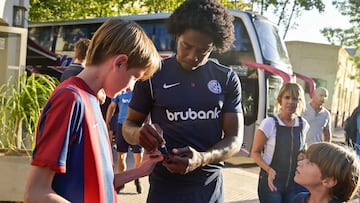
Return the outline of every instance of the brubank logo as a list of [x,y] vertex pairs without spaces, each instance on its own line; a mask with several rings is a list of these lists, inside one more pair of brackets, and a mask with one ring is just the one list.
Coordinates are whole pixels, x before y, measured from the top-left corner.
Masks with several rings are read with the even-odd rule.
[[189,110],[182,112],[171,112],[168,110],[166,110],[167,117],[169,121],[189,120],[195,120],[200,119],[198,120],[211,119],[218,119],[220,114],[220,111],[217,106],[216,108],[215,106],[214,110],[210,110],[206,111],[201,110],[197,112],[193,110],[190,108],[187,109]]

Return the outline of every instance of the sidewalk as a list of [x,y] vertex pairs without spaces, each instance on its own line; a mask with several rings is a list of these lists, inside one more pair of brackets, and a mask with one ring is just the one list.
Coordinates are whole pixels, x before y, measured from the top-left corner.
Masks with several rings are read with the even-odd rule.
[[338,144],[342,145],[345,144],[345,137],[344,133],[345,133],[343,129],[341,128],[335,128],[334,130],[333,128],[332,142]]
[[[224,185],[224,189],[225,203],[258,203],[257,190],[258,175],[259,169],[254,163],[251,158],[238,156],[235,156],[230,159],[226,161],[225,167],[223,169]],[[129,183],[125,185],[125,189],[118,195],[118,203],[145,203],[146,201],[147,192],[149,187],[147,176],[141,179],[143,187],[143,194],[137,194],[135,186],[133,182]],[[333,135],[333,143],[344,144],[344,135],[342,129],[335,129]],[[358,203],[359,201],[357,198],[348,202],[352,203]],[[132,163],[127,164],[132,167]],[[133,156],[129,154],[129,158]],[[127,161],[131,162],[131,160]]]
[[[228,203],[255,203],[259,202],[257,198],[258,167],[252,164],[249,165],[251,169],[245,170],[238,166],[227,163],[223,169],[224,185],[225,192],[224,190],[225,202]],[[141,179],[143,187],[143,194],[137,194],[135,186],[133,182],[126,184],[124,190],[119,193],[118,198],[118,203],[145,203],[146,201],[147,192],[149,187],[147,176]],[[231,162],[237,163],[235,162],[249,163],[253,161],[248,158],[241,157],[237,157]]]

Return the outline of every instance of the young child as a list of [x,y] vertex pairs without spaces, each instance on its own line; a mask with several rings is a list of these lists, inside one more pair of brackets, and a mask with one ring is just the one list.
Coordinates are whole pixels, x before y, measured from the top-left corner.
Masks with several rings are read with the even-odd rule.
[[[161,59],[154,45],[140,26],[133,22],[113,19],[105,22],[95,33],[91,40],[86,57],[86,67],[80,74],[65,81],[56,88],[45,105],[38,124],[35,147],[25,191],[25,202],[97,202],[101,203],[116,202],[115,188],[127,182],[149,174],[156,163],[162,160],[162,155],[152,155],[141,167],[118,174],[113,174],[111,148],[106,126],[103,119],[96,93],[102,88],[108,97],[112,98],[118,92],[124,90],[138,80],[148,79],[160,67]],[[162,144],[163,140],[158,140],[157,144],[150,149],[154,151]]]
[[358,158],[354,152],[347,148],[330,143],[323,142],[315,143],[309,146],[305,153],[305,159],[298,161],[298,165],[294,180],[299,184],[307,188],[309,192],[304,192],[300,193],[293,199],[292,203],[337,203],[350,201],[354,195],[358,188],[360,167]]
[[75,43],[74,51],[74,55],[75,54],[73,63],[68,67],[65,70],[62,74],[60,78],[60,82],[62,82],[72,76],[76,76],[77,75],[84,69],[86,53],[88,49],[90,42],[90,40],[85,38],[81,38],[80,40]]

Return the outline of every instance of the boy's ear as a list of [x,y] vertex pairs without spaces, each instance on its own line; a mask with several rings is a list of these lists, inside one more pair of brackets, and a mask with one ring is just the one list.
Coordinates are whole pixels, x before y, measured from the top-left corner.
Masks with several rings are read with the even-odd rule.
[[119,68],[120,68],[120,66],[127,63],[128,61],[128,56],[124,54],[118,54],[120,55],[116,55],[113,62],[113,66]]
[[322,183],[325,187],[330,188],[334,187],[337,183],[337,180],[335,178],[331,177],[328,177],[324,179],[323,178]]

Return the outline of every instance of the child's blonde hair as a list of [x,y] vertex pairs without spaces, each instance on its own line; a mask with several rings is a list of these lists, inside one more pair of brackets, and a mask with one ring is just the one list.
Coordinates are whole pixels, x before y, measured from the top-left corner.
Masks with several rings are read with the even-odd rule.
[[333,178],[338,182],[330,191],[331,198],[343,201],[347,201],[351,199],[354,195],[358,188],[359,182],[359,177],[360,169],[358,157],[354,151],[348,147],[347,147],[325,142],[321,142],[310,145],[306,152],[306,158],[312,163],[316,164],[319,168],[321,172],[323,178]]
[[297,108],[295,113],[298,115],[302,115],[300,114],[304,111],[305,105],[305,100],[303,88],[298,84],[296,83],[287,83],[283,85],[279,91],[277,98],[275,102],[274,111],[275,114],[280,112],[281,108],[280,104],[281,102],[281,100],[285,93],[290,92],[291,96],[299,99]]
[[119,54],[124,54],[128,56],[128,69],[133,68],[144,68],[147,70],[142,80],[147,79],[161,66],[161,58],[152,41],[148,37],[142,28],[136,23],[132,21],[126,21],[114,18],[104,22],[95,33],[91,40],[86,57],[86,66],[99,65],[109,58]]

